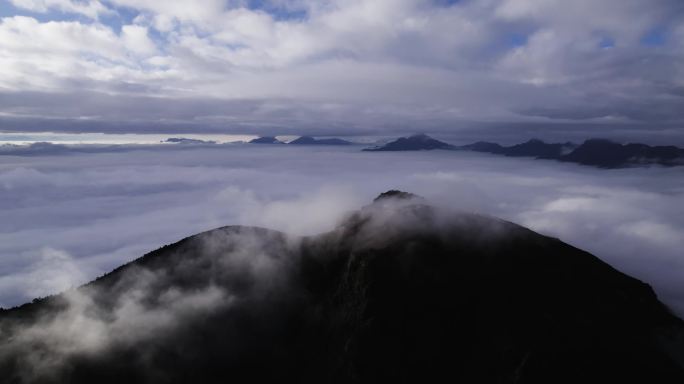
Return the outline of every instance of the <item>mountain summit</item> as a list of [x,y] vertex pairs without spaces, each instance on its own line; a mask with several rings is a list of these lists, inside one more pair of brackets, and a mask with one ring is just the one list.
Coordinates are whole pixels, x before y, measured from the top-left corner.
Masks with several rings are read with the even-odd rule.
[[455,147],[450,144],[437,140],[425,134],[417,134],[407,137],[403,137],[378,147],[364,149],[364,151],[406,151],[423,150],[446,149],[452,149]]
[[500,219],[435,208],[424,199],[402,191],[388,191],[358,211],[349,214],[333,231],[301,238],[262,228],[230,226],[198,234],[161,248],[119,268],[83,287],[0,313],[0,376],[7,383],[219,383],[230,382],[368,383],[389,382],[546,383],[623,382],[682,383],[683,322],[669,312],[648,285],[618,271],[587,252]]

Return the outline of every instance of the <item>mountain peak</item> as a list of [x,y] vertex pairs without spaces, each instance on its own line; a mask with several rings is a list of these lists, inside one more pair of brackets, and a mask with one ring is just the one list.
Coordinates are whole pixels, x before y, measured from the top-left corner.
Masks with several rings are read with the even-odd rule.
[[252,140],[248,143],[255,144],[283,144],[283,142],[282,142],[275,137],[271,136],[263,136]]
[[428,140],[432,139],[431,137],[424,133],[418,133],[408,136],[408,139],[415,139],[424,140]]
[[412,193],[398,190],[389,190],[382,193],[376,197],[373,201],[375,202],[386,199],[398,199],[405,200],[421,197]]
[[406,137],[402,137],[397,139],[382,146],[364,149],[364,151],[409,151],[424,150],[447,149],[452,149],[455,147],[450,144],[437,140],[425,134],[421,133],[422,134],[417,134]]

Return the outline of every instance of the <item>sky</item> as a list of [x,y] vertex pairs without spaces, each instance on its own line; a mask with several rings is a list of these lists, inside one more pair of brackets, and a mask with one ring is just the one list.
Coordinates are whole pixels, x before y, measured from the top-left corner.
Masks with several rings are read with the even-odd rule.
[[285,134],[356,135],[419,131],[455,133],[462,131],[499,132],[499,128],[534,126],[545,132],[637,139],[658,142],[681,136],[684,117],[684,1],[674,0],[347,0],[3,0],[0,7],[0,131],[20,131],[149,133],[180,132],[238,134]]
[[590,252],[620,270],[651,284],[661,299],[683,317],[684,311],[684,260],[681,253],[684,241],[684,167],[653,167],[603,169],[547,160],[508,157],[464,151],[362,152],[363,146],[224,145],[176,145],[67,148],[57,152],[52,146],[37,146],[33,152],[21,152],[21,147],[0,150],[0,306],[8,307],[75,287],[159,247],[197,233],[227,225],[256,225],[296,235],[316,234],[332,229],[346,214],[368,204],[381,192],[396,188],[421,195],[439,207],[501,217]]
[[[403,188],[446,206],[503,217],[595,253],[617,267],[652,284],[667,303],[684,315],[684,265],[681,259],[684,197],[682,167],[605,170],[553,162],[456,152],[373,154],[360,152],[360,146],[337,148],[218,145],[155,145],[171,136],[228,142],[269,135],[343,136],[366,144],[408,133],[424,132],[457,145],[486,139],[512,145],[536,137],[551,141],[580,141],[593,137],[684,146],[684,2],[680,0],[180,0],[2,0],[0,8],[0,306],[10,306],[83,283],[153,249],[194,233],[228,224],[254,224],[306,235],[332,227],[341,215],[364,204],[386,189]],[[18,148],[1,144],[28,144],[45,141],[58,144]]]

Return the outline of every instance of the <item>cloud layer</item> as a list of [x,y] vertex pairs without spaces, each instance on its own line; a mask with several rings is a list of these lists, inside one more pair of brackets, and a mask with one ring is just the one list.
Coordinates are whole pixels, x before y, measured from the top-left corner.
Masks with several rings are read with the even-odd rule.
[[510,158],[466,152],[366,153],[356,146],[348,148],[303,148],[283,146],[225,145],[212,147],[133,147],[115,152],[95,153],[34,153],[29,156],[4,156],[0,168],[0,209],[4,214],[0,226],[0,305],[10,306],[78,285],[158,247],[205,230],[231,224],[257,225],[296,234],[316,234],[332,228],[341,217],[365,204],[382,191],[398,188],[420,194],[436,203],[458,209],[486,213],[508,219],[591,252],[625,272],[651,283],[664,301],[684,314],[684,285],[680,278],[684,270],[681,250],[684,245],[681,234],[684,229],[684,184],[681,167],[604,170],[550,161]]
[[163,130],[163,123],[185,124],[192,129],[254,131],[265,125],[287,126],[305,130],[313,126],[377,129],[418,124],[446,129],[458,122],[477,121],[513,122],[524,121],[677,123],[682,121],[684,10],[679,0],[538,1],[520,0],[438,1],[424,0],[282,1],[278,0],[128,1],[12,0],[0,21],[0,98],[10,100],[0,110],[5,118],[39,119],[45,127],[54,119],[147,124],[148,129]]

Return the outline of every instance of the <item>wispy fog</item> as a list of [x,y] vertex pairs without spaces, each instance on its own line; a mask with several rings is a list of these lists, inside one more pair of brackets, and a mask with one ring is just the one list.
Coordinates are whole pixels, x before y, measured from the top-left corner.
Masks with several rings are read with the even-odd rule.
[[499,216],[590,251],[621,270],[653,285],[662,300],[684,315],[684,260],[681,256],[684,239],[684,167],[606,170],[542,160],[518,159],[466,152],[439,152],[363,153],[358,146],[341,148],[241,145],[183,147],[170,145],[163,147],[126,147],[117,152],[88,153],[68,151],[57,155],[34,153],[29,156],[0,155],[0,306],[11,306],[83,283],[162,245],[204,230],[231,224],[259,225],[295,234],[315,234],[332,228],[346,212],[358,208],[386,189],[403,189],[423,196],[438,204]]

